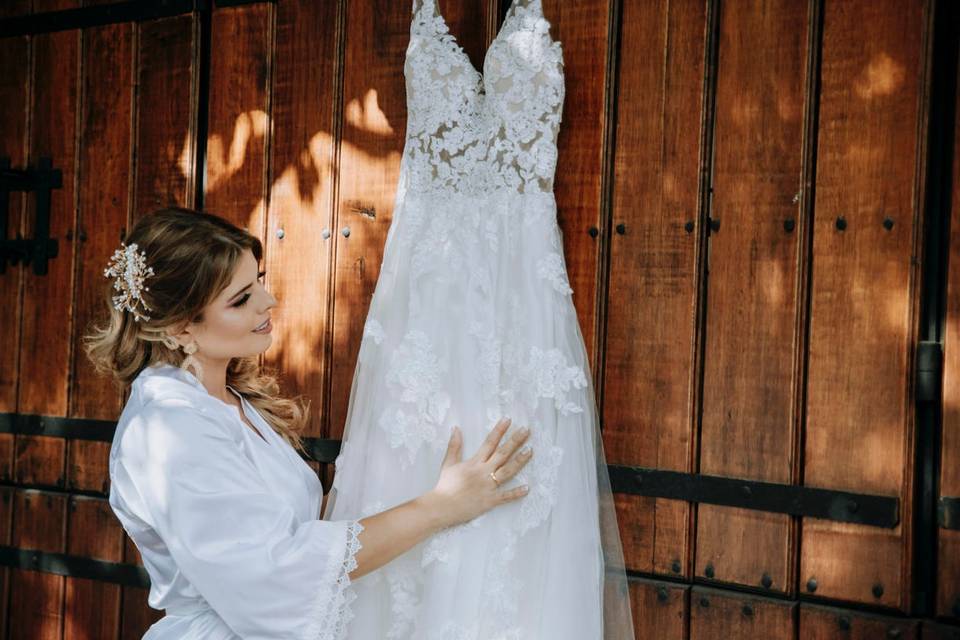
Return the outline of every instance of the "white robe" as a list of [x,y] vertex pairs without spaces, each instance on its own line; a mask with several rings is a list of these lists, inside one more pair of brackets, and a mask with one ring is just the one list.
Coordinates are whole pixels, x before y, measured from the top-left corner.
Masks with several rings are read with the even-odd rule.
[[262,435],[263,439],[242,422],[238,408],[210,395],[195,376],[175,366],[146,367],[133,383],[130,396],[119,419],[109,458],[110,506],[139,550],[151,582],[148,602],[151,607],[165,610],[167,615],[151,627],[143,638],[151,640],[236,640],[286,639],[335,640],[341,637],[352,615],[349,606],[354,597],[348,573],[356,567],[355,555],[360,546],[357,536],[363,528],[357,520],[332,522],[319,519],[323,487],[313,471],[244,399],[244,414]]

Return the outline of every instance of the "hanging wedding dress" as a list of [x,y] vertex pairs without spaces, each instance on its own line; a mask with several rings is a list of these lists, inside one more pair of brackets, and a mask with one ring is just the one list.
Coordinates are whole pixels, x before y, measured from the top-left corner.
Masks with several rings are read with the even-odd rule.
[[355,583],[354,617],[346,636],[351,640],[633,640],[629,598],[586,351],[571,296],[552,191],[564,93],[561,43],[553,41],[539,0],[514,0],[479,72],[449,32],[434,0],[415,0],[405,66],[408,118],[395,210],[385,245],[380,276],[370,305],[353,380],[344,438],[324,519],[345,520],[371,515],[420,495],[434,486],[453,425],[462,427],[465,455],[475,450],[500,417],[511,417],[513,429],[529,425],[534,456],[526,468],[504,488],[529,483],[528,496],[439,534]]

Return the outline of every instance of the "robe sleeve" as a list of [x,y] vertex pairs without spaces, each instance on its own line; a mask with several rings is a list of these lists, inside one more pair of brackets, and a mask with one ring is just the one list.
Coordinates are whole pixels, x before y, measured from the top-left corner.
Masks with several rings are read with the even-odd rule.
[[357,535],[364,529],[359,521],[299,521],[292,508],[270,492],[229,428],[194,407],[150,404],[130,421],[122,437],[117,458],[113,462],[113,474],[124,474],[123,484],[137,493],[134,500],[169,550],[179,570],[231,629],[245,639],[272,639],[335,640],[341,637],[352,615],[349,604],[354,598],[348,573],[357,567],[355,556],[361,547]]

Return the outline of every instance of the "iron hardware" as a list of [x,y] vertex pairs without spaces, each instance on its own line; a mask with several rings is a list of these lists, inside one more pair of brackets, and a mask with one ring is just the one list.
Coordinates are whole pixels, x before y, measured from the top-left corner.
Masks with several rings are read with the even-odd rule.
[[788,233],[792,232],[795,228],[795,220],[791,218],[784,219],[784,230]]
[[836,228],[840,231],[844,231],[847,227],[847,223],[846,219],[842,216],[838,216],[835,223]]
[[883,596],[884,590],[882,583],[877,583],[873,585],[872,590],[873,597],[879,598]]
[[597,238],[599,234],[599,230],[596,226],[591,226],[588,230],[589,235],[593,238]]
[[807,590],[812,593],[816,591],[818,586],[816,579],[810,578],[806,585]]
[[693,221],[691,220],[690,220],[685,223],[684,227],[687,233],[692,233],[694,230],[695,226]]
[[[12,265],[21,263],[25,266],[31,264],[35,275],[47,275],[48,260],[58,255],[58,240],[49,237],[50,217],[51,191],[62,187],[62,172],[58,169],[53,169],[51,159],[47,157],[39,158],[38,168],[12,169],[9,157],[2,157],[0,161],[0,273],[4,273],[8,262]],[[15,229],[13,238],[8,238],[9,206],[10,192],[35,192],[35,206],[34,239],[23,239]]]
[[768,573],[764,573],[761,579],[761,583],[763,587],[768,589],[771,588],[773,582],[771,577]]
[[883,224],[884,228],[889,231],[893,228],[894,224],[894,223],[893,219],[889,217],[885,217]]

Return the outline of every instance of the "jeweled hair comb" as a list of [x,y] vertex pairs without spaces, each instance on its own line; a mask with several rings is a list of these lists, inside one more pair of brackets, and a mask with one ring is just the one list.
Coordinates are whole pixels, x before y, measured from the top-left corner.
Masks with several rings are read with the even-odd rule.
[[141,292],[150,290],[143,285],[144,280],[154,274],[153,269],[146,264],[146,256],[144,251],[137,252],[138,246],[135,242],[127,245],[121,241],[122,248],[115,251],[108,264],[108,268],[103,271],[106,278],[114,277],[114,289],[121,292],[112,297],[114,307],[118,310],[127,310],[133,313],[135,321],[147,320],[151,318],[139,311],[138,305],[146,311],[152,310],[141,297]]

